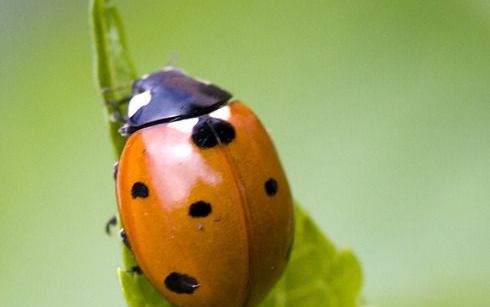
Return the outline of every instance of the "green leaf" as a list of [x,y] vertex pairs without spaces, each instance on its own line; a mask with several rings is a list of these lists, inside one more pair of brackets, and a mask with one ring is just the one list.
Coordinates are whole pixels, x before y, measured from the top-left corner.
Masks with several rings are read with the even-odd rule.
[[[312,306],[352,307],[360,305],[360,292],[362,284],[362,274],[360,265],[357,259],[350,250],[337,251],[334,246],[318,229],[307,215],[296,204],[295,217],[296,221],[295,236],[295,241],[289,264],[284,275],[261,305],[263,307]],[[105,101],[114,101],[119,100],[129,94],[129,85],[137,76],[128,54],[121,19],[114,1],[104,0],[93,0],[91,4],[94,38],[96,49],[96,59],[98,83]],[[122,247],[124,267],[117,270],[125,298],[130,307],[139,307],[150,306],[159,307],[172,306],[155,289],[143,275],[130,271],[136,264],[130,249]],[[112,139],[116,152],[119,156],[125,141],[118,133],[119,123],[111,121],[110,126]],[[106,104],[107,115],[119,110],[114,105]]]
[[337,251],[333,245],[319,230],[308,216],[296,204],[295,209],[295,241],[289,264],[284,275],[266,299],[260,306],[264,307],[309,306],[354,307],[359,305],[360,292],[362,284],[362,272],[358,260],[350,250]]
[[118,273],[120,282],[123,289],[124,294],[127,304],[131,307],[166,307],[173,306],[162,298],[162,297],[143,275],[131,272],[118,268]]

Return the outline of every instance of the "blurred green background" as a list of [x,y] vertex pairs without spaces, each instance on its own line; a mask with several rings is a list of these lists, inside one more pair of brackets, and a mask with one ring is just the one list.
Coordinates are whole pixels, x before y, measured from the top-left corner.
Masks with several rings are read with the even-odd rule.
[[[490,306],[490,3],[486,1],[267,1],[122,1],[121,6],[127,29],[130,51],[140,72],[150,72],[168,63],[173,52],[178,54],[177,64],[192,74],[214,81],[244,100],[260,115],[274,137],[296,197],[338,246],[351,246],[362,260],[365,276],[364,297],[377,306]],[[0,233],[0,306],[124,306],[114,268],[121,263],[117,237],[107,237],[102,230],[105,222],[116,210],[112,177],[113,152],[108,135],[101,101],[95,89],[92,68],[92,48],[86,1],[42,0],[2,0],[0,4],[0,87],[2,118],[0,122]]]

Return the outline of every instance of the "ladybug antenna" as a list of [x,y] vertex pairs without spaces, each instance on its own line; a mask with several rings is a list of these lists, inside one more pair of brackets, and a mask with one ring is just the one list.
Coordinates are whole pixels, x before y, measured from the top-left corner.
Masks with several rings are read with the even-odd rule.
[[176,68],[176,64],[179,56],[177,52],[173,51],[171,54],[169,59],[167,63],[164,67],[164,69],[169,68],[167,67]]

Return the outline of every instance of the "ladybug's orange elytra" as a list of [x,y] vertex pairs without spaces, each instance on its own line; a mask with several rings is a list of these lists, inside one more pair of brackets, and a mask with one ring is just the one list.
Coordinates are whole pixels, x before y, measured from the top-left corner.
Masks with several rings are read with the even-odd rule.
[[[168,300],[177,306],[257,306],[284,272],[293,238],[293,205],[289,185],[272,142],[262,124],[251,110],[239,101],[227,102],[229,94],[207,83],[183,84],[177,79],[161,79],[149,86],[143,82],[142,89],[136,89],[135,96],[148,92],[152,99],[158,95],[151,91],[156,87],[161,86],[157,102],[164,106],[174,102],[162,101],[166,99],[182,99],[184,93],[192,92],[189,97],[197,97],[194,86],[212,86],[212,88],[197,89],[212,96],[204,105],[193,106],[183,113],[161,114],[155,117],[150,110],[139,110],[147,107],[155,108],[154,101],[138,101],[132,112],[140,117],[133,120],[131,132],[120,159],[117,175],[117,197],[122,224],[136,260],[142,271],[159,292]],[[222,98],[227,98],[224,102],[216,102]]]

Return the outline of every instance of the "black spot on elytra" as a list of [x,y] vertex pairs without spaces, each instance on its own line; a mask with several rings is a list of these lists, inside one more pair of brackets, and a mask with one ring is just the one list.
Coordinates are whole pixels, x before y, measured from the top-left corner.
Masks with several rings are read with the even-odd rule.
[[274,196],[277,192],[278,188],[278,184],[276,180],[274,178],[270,178],[265,182],[264,187],[267,194],[267,195],[272,196]]
[[175,272],[173,272],[166,277],[164,281],[165,286],[171,291],[180,294],[191,294],[199,288],[200,286],[199,282],[195,278],[188,275],[183,274]]
[[211,126],[214,132],[215,132],[220,143],[227,144],[231,142],[235,137],[235,129],[230,123],[220,119],[214,118],[210,118],[211,124]]
[[137,183],[134,183],[131,190],[131,194],[133,199],[140,197],[141,198],[145,198],[149,196],[149,191],[147,187],[144,183],[140,182],[135,182]]
[[208,215],[211,213],[212,209],[211,204],[208,203],[203,201],[198,201],[194,203],[189,207],[189,215],[196,218],[209,216]]
[[215,146],[219,144],[227,144],[231,142],[235,137],[235,130],[233,126],[228,122],[217,118],[214,118],[207,116],[200,117],[198,122],[193,128],[192,135],[192,139],[194,143],[198,146],[202,148],[210,148]]

